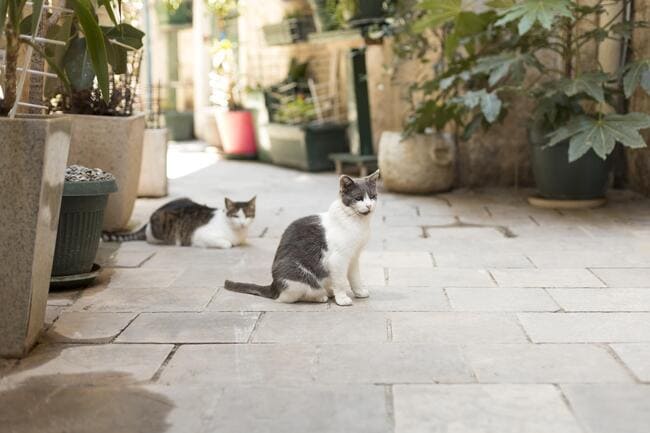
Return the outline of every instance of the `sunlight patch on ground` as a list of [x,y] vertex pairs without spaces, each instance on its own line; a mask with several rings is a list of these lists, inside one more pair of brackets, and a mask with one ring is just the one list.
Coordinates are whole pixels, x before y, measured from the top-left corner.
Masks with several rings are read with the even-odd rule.
[[175,179],[183,177],[201,170],[213,164],[221,158],[215,151],[213,147],[209,147],[205,143],[199,142],[170,142],[169,146],[167,162],[167,174],[169,179]]

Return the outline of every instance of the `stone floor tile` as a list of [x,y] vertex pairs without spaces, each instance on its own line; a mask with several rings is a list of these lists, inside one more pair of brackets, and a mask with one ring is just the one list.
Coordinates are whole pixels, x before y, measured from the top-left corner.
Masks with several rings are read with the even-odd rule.
[[109,342],[116,336],[136,317],[136,313],[113,313],[91,312],[63,312],[55,323],[47,332],[46,337],[48,341],[77,343],[105,343]]
[[547,293],[544,289],[528,288],[524,289],[518,288],[447,288],[446,292],[453,310],[460,311],[511,311],[515,312],[528,311],[556,311],[560,308]]
[[230,385],[217,387],[208,385],[182,386],[149,385],[144,389],[157,395],[163,395],[166,401],[171,401],[170,412],[166,419],[168,426],[165,433],[273,433],[277,432],[342,433],[389,433],[391,428],[386,404],[384,387],[371,385],[311,386],[307,387],[269,386],[260,385],[254,386]]
[[465,268],[469,269],[492,268],[532,268],[533,264],[521,253],[501,252],[497,254],[485,254],[479,251],[453,252],[444,251],[444,247],[440,250],[434,251],[433,255],[435,260],[436,266],[442,268]]
[[650,342],[650,313],[521,313],[517,316],[533,342],[540,343],[556,342],[563,343]]
[[608,385],[562,385],[562,389],[571,405],[577,418],[589,433],[647,433],[650,422],[650,385],[618,384]]
[[457,346],[443,345],[396,343],[362,343],[358,344],[336,345],[327,344],[318,346],[318,366],[315,378],[317,382],[342,384],[349,383],[380,383],[384,384],[403,383],[466,383],[475,381],[473,374],[466,364],[460,351]]
[[109,289],[116,288],[136,289],[139,288],[164,287],[170,286],[175,279],[179,276],[180,271],[175,269],[135,269],[119,268],[112,271],[110,280],[107,286]]
[[498,285],[502,287],[604,287],[604,283],[586,269],[581,269],[575,268],[573,269],[493,269],[491,272]]
[[354,305],[349,307],[333,306],[333,309],[327,312],[266,312],[259,322],[253,336],[253,342],[264,343],[329,343],[382,342],[387,341],[387,315],[379,312],[354,311]]
[[217,287],[184,288],[166,287],[168,288],[155,287],[134,289],[130,288],[112,288],[101,287],[89,289],[84,292],[80,298],[69,308],[75,311],[131,312],[145,312],[202,311],[208,304],[217,290]]
[[391,326],[393,340],[397,342],[450,344],[499,343],[522,343],[527,341],[525,336],[515,316],[510,314],[482,313],[440,312],[442,313],[390,313]]
[[381,267],[365,265],[360,265],[361,278],[363,285],[368,287],[373,286],[382,286],[386,284],[385,274],[386,275],[385,269]]
[[362,253],[360,261],[362,266],[374,267],[379,268],[384,267],[401,268],[424,268],[428,269],[433,268],[433,261],[431,255],[425,252],[414,252],[408,251],[366,251]]
[[[439,288],[418,287],[390,286],[386,287],[377,286],[373,287],[369,287],[370,296],[365,299],[355,299],[355,308],[372,311],[450,311],[451,309],[443,289]],[[333,309],[336,304],[331,304]]]
[[610,249],[601,250],[585,249],[578,250],[580,251],[555,249],[556,250],[538,251],[531,250],[527,254],[531,261],[539,268],[580,268],[603,267],[614,267],[618,266],[625,267],[641,266],[640,262],[629,255],[619,254],[613,254]]
[[237,281],[248,282],[258,284],[269,284],[271,280],[270,266],[256,266],[252,258],[251,262],[239,263],[235,265],[228,264],[224,264],[208,266],[204,265],[198,266],[189,266],[174,280],[170,286],[171,288],[180,289],[203,287],[207,287],[214,288],[223,287],[226,279]]
[[598,268],[591,271],[598,276],[602,280],[610,287],[629,288],[650,288],[650,268],[627,269],[625,268]]
[[53,290],[48,293],[48,297],[47,304],[54,306],[63,306],[61,307],[72,305],[75,301],[82,293],[82,291],[76,290],[67,290],[57,291]]
[[626,311],[650,312],[650,289],[613,289],[548,289],[548,292],[553,298],[565,311],[578,312],[603,312]]
[[394,386],[393,390],[395,413],[395,433],[478,433],[579,433],[583,432],[565,404],[558,389],[551,385],[507,385],[503,384],[479,385],[402,385]]
[[492,286],[495,284],[486,270],[463,269],[449,268],[436,268],[428,270],[423,269],[403,268],[390,268],[388,275],[388,286],[435,287],[487,287]]
[[140,266],[154,255],[156,251],[146,250],[136,250],[122,249],[120,243],[102,243],[97,254],[96,262],[103,267],[114,268],[136,268]]
[[260,314],[258,313],[201,312],[203,313],[142,313],[125,329],[115,341],[119,343],[239,343],[247,342]]
[[215,296],[206,309],[208,311],[326,311],[331,308],[331,303],[310,303],[306,302],[294,303],[287,303],[279,302],[275,300],[258,296],[244,294],[232,292],[224,289],[219,289],[219,291]]
[[480,345],[465,346],[463,353],[476,374],[479,382],[486,383],[622,383],[634,381],[619,363],[609,354],[605,348],[592,345],[572,344],[506,344]]
[[316,345],[295,344],[199,344],[181,346],[163,371],[159,383],[175,385],[196,384],[275,384],[291,386],[305,386],[314,382],[318,367],[318,351]]
[[21,360],[19,364],[11,370],[10,374],[0,380],[0,390],[13,387],[20,383],[30,380],[38,379],[45,383],[56,380],[57,376],[68,376],[67,384],[80,383],[109,383],[114,379],[124,378],[133,381],[145,381],[151,379],[172,349],[172,345],[117,345],[113,344],[103,345],[76,345],[44,344],[39,346],[26,358]]
[[621,344],[612,344],[611,346],[618,356],[634,374],[638,379],[644,382],[650,382],[650,343],[623,343]]

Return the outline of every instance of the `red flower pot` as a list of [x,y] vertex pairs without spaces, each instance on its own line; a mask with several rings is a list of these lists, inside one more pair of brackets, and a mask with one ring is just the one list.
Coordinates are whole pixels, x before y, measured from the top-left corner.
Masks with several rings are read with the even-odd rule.
[[221,140],[224,152],[228,155],[247,157],[254,157],[257,153],[253,119],[251,112],[247,111],[225,111],[217,113],[217,121]]

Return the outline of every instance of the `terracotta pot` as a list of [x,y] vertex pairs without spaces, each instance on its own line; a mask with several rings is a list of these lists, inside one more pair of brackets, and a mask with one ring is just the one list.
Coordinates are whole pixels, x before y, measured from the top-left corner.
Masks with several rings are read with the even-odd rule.
[[228,155],[239,157],[254,157],[257,151],[255,138],[253,117],[251,111],[222,111],[217,114],[217,121],[222,144],[224,152]]
[[0,357],[21,357],[27,354],[43,327],[52,267],[70,137],[70,117],[27,117],[14,119],[0,118],[0,220],[3,228],[0,232]]
[[139,180],[142,162],[142,155],[145,120],[144,114],[138,114],[127,117],[98,116],[90,115],[72,115],[72,134],[68,164],[77,164],[92,168],[98,168],[111,173],[115,176],[118,186],[118,192],[110,195],[104,219],[103,230],[110,231],[128,230],[128,225],[138,193]]
[[455,149],[452,136],[448,134],[419,134],[403,139],[400,133],[394,132],[384,132],[380,139],[378,160],[384,187],[391,191],[403,193],[418,194],[426,194],[451,190],[454,181],[455,163]]

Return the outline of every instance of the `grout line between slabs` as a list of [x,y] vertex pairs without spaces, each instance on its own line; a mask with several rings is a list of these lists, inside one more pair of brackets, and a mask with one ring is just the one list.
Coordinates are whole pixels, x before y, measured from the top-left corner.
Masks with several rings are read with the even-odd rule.
[[151,382],[157,382],[161,376],[163,372],[166,367],[171,361],[177,351],[181,346],[180,344],[174,344],[173,348],[171,350],[166,357],[156,372],[151,379]]
[[592,267],[586,267],[585,269],[589,272],[597,279],[602,283],[603,283],[604,287],[609,288],[609,285],[594,272],[591,268]]
[[266,313],[267,312],[263,311],[261,312],[260,312],[258,317],[248,338],[246,343],[248,344],[252,343],[254,335],[259,325]]
[[396,428],[395,421],[394,397],[393,392],[393,385],[384,385],[384,389],[386,410],[387,419],[389,426],[389,431],[394,433]]
[[644,382],[638,377],[636,375],[620,357],[618,354],[610,345],[614,343],[607,343],[603,345],[605,350],[612,356],[617,363],[623,367],[623,368],[633,380],[634,382],[640,384]]

